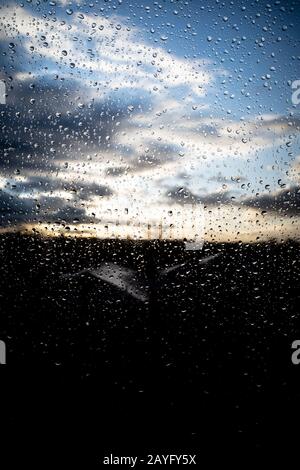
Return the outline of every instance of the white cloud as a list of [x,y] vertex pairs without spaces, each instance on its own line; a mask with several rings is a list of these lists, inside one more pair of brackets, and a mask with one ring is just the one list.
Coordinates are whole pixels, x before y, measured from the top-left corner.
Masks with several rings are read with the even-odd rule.
[[[122,17],[101,18],[85,14],[82,20],[76,13],[62,21],[33,16],[23,8],[16,6],[7,11],[2,19],[4,26],[4,35],[10,40],[14,39],[24,47],[33,66],[40,61],[51,60],[52,64],[45,73],[54,72],[66,74],[71,74],[78,79],[84,81],[93,79],[98,82],[100,93],[92,92],[93,98],[104,98],[100,88],[109,83],[109,90],[135,89],[158,94],[168,97],[168,89],[184,86],[197,98],[204,96],[206,88],[213,80],[213,76],[208,70],[208,60],[191,60],[178,57],[174,54],[170,54],[161,47],[152,45],[143,39],[140,31],[136,28],[127,28]],[[69,69],[71,62],[75,64],[73,69]],[[16,77],[23,79],[22,75]],[[33,52],[29,49],[34,47]]]

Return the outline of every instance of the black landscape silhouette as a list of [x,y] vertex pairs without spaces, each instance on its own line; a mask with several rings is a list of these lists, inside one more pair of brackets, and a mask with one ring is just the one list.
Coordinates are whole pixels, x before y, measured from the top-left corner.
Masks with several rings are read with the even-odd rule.
[[[290,430],[290,422],[297,408],[297,381],[300,371],[291,361],[291,343],[300,338],[299,319],[299,246],[296,242],[245,244],[206,244],[200,251],[185,251],[183,243],[162,241],[142,242],[72,238],[41,238],[36,236],[2,235],[1,240],[1,333],[7,344],[6,398],[13,401],[15,408],[7,407],[8,430],[20,433],[21,441],[26,438],[26,422],[33,421],[39,446],[47,443],[49,438],[38,430],[52,427],[58,435],[66,433],[73,443],[72,458],[95,461],[99,458],[99,445],[104,452],[123,449],[170,450],[190,449],[201,456],[213,456],[216,449],[229,454],[237,448],[253,452],[269,452],[269,437],[278,452],[283,448],[282,436]],[[62,452],[68,456],[67,446]]]

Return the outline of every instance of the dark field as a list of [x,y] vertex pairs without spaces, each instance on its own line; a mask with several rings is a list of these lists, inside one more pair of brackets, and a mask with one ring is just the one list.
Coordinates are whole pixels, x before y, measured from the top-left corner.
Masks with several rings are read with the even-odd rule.
[[[180,242],[139,242],[101,241],[93,239],[44,239],[9,235],[0,238],[1,273],[0,282],[1,310],[1,338],[7,344],[7,365],[1,367],[2,411],[7,437],[19,451],[10,455],[11,459],[33,462],[36,448],[55,463],[83,461],[87,466],[99,462],[104,454],[141,455],[149,453],[197,454],[198,463],[218,458],[234,460],[239,455],[261,457],[295,452],[298,445],[297,421],[299,417],[300,391],[299,387],[300,367],[291,363],[291,343],[300,337],[300,274],[299,245],[293,242],[250,245],[205,245],[201,251],[187,252]],[[143,288],[145,295],[142,299],[90,273],[106,261],[136,272],[132,283]],[[218,254],[204,263],[200,259]],[[165,270],[172,265],[179,265],[175,270]]]

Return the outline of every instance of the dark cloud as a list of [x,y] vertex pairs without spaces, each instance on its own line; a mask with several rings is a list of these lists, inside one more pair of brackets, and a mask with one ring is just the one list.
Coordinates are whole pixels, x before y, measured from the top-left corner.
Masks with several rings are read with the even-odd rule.
[[[30,71],[30,67],[28,53],[20,41],[16,41],[10,37],[4,38],[2,35],[0,43],[0,69],[1,67],[0,79],[4,79],[8,85],[12,80],[14,75],[18,72],[23,72]],[[3,33],[3,23],[1,22],[0,27]],[[2,17],[0,16],[0,22]],[[0,15],[1,15],[1,10],[0,11]]]
[[201,203],[205,205],[214,205],[230,203],[234,202],[234,198],[228,191],[222,192],[209,193],[204,195],[197,195],[192,193],[191,191],[184,187],[180,187],[178,188],[174,188],[170,191],[167,192],[167,196],[171,201],[175,203],[190,204],[199,204]]
[[[82,162],[82,153],[105,151],[113,144],[114,136],[117,129],[116,122],[121,122],[128,114],[128,108],[113,100],[108,103],[95,103],[89,100],[83,90],[79,95],[77,82],[61,81],[54,78],[36,79],[20,81],[13,74],[9,79],[5,78],[8,91],[7,105],[0,107],[0,112],[3,125],[0,130],[0,169],[2,176],[7,178],[6,186],[0,194],[0,226],[11,226],[24,223],[94,223],[96,218],[87,216],[85,206],[93,196],[108,197],[114,195],[108,185],[81,180],[64,181],[65,174],[61,170],[61,162],[67,159]],[[66,197],[57,197],[54,191],[63,191]],[[24,181],[17,176],[26,177]]]
[[158,167],[173,159],[171,155],[166,154],[163,158],[157,155],[153,154],[151,155],[142,155],[133,161],[132,161],[128,171],[131,172],[141,172],[153,169],[154,167]]
[[77,160],[82,159],[82,153],[105,151],[113,147],[122,123],[128,116],[127,106],[116,99],[103,102],[95,102],[89,98],[89,92],[93,88],[81,89],[75,79],[62,81],[47,77],[42,80],[37,78],[21,81],[12,79],[8,88],[7,104],[0,107],[2,126],[0,130],[0,150],[1,154],[0,165],[1,171],[8,172],[21,167],[29,169],[55,169],[57,162],[70,158]]
[[214,192],[203,195],[198,195],[194,194],[184,187],[173,189],[167,193],[168,199],[175,203],[190,203],[197,204],[201,203],[208,206],[219,205],[233,205],[251,207],[261,211],[266,211],[277,212],[288,215],[300,215],[300,186],[295,185],[291,188],[282,190],[274,195],[274,193],[258,195],[258,196],[245,199],[238,199],[230,191],[218,192]]
[[225,176],[220,173],[215,176],[210,177],[208,180],[208,181],[213,182],[215,182],[227,184],[231,182],[235,182],[240,183],[246,182],[247,180],[245,177],[241,176],[233,176],[229,177]]
[[121,176],[128,172],[129,167],[110,167],[106,169],[106,173],[108,176],[112,176],[116,177]]
[[[112,191],[107,186],[95,184],[72,185],[71,183],[65,183],[46,178],[31,177],[28,181],[14,184],[14,183],[7,184],[4,190],[0,190],[0,222],[1,226],[6,226],[23,223],[27,223],[40,221],[44,222],[53,223],[65,221],[71,223],[86,223],[95,222],[94,218],[88,217],[84,206],[91,196],[112,196]],[[51,195],[51,191],[64,189],[69,197],[64,198]]]
[[210,177],[208,181],[212,182],[225,183],[225,184],[229,182],[228,178],[220,174],[215,176]]
[[285,189],[275,194],[265,194],[259,195],[254,198],[250,198],[243,200],[242,204],[250,207],[254,207],[262,211],[274,211],[283,213],[289,215],[300,215],[300,185],[295,185],[289,189]]
[[208,195],[199,196],[199,202],[203,203],[205,205],[211,205],[230,204],[235,203],[235,198],[232,194],[232,193],[228,191],[223,191],[225,192],[215,192],[207,194]]
[[80,199],[85,200],[89,199],[91,195],[100,196],[111,196],[113,193],[109,187],[105,185],[82,181],[78,182],[67,182],[62,179],[50,175],[48,176],[28,176],[26,181],[19,181],[7,182],[6,188],[12,190],[17,194],[26,192],[29,195],[34,192],[38,193],[48,191],[51,198],[51,191],[61,190],[66,192],[66,194],[70,193],[70,197],[77,197]]
[[78,208],[70,205],[58,198],[42,198],[38,200],[27,198],[26,199],[11,195],[3,191],[0,191],[0,226],[4,227],[35,222],[56,223],[61,223],[65,222],[70,223],[88,223],[92,221],[94,222],[91,217],[88,217],[84,208]]
[[300,131],[300,118],[296,116],[290,117],[285,116],[282,116],[271,119],[267,120],[262,118],[262,120],[258,122],[260,127],[268,129],[269,128],[271,129],[275,127],[281,127],[283,132],[286,133],[286,130],[289,129],[292,131]]
[[167,192],[166,195],[168,198],[170,202],[182,204],[188,203],[186,204],[193,203],[199,203],[199,197],[195,195],[185,187],[177,187],[179,188],[174,188]]
[[170,162],[174,160],[174,155],[176,151],[177,146],[156,144],[151,146],[147,153],[139,155],[138,157],[134,156],[128,155],[128,165],[125,167],[110,167],[106,169],[106,174],[110,176],[121,176],[125,174],[134,173],[140,173],[148,171],[146,170],[151,170],[155,167],[159,167]]
[[22,222],[35,217],[36,211],[36,203],[31,199],[21,199],[8,193],[4,191],[0,190],[0,226],[7,226]]
[[65,222],[74,224],[81,223],[91,223],[95,222],[95,219],[86,215],[86,212],[84,208],[79,208],[71,206],[64,206],[64,207],[60,209],[53,214],[53,218],[51,222],[59,223],[60,224]]

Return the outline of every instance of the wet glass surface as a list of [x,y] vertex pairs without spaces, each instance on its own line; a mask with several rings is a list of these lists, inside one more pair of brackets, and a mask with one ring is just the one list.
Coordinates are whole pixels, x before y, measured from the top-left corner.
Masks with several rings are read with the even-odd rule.
[[5,414],[6,436],[14,448],[23,445],[25,453],[9,455],[24,462],[38,460],[37,446],[50,459],[62,452],[61,462],[82,461],[89,468],[111,452],[135,455],[146,453],[198,454],[198,464],[223,456],[233,460],[239,453],[272,456],[295,449],[299,402],[298,381],[300,370],[297,350],[300,346],[299,315],[299,110],[300,102],[299,37],[300,15],[298,1],[180,1],[29,1],[21,2],[3,1],[0,6],[0,152],[0,356]]

